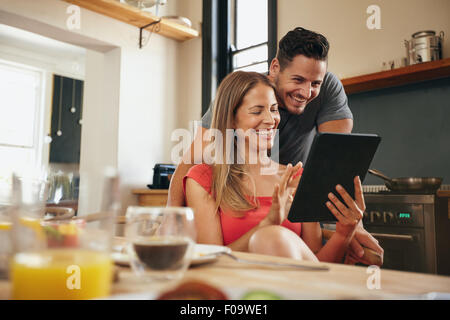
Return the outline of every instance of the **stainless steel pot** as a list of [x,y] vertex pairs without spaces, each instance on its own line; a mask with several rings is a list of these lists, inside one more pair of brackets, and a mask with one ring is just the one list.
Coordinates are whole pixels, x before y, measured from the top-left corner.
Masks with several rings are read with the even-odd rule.
[[406,51],[407,61],[409,65],[442,59],[442,48],[444,36],[444,32],[442,30],[438,36],[435,35],[435,31],[420,31],[412,34],[412,40],[404,40]]

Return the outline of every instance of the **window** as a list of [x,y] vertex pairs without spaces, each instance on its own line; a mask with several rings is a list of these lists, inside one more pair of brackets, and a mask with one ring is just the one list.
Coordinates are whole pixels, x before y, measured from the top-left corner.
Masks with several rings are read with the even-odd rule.
[[276,56],[277,44],[277,0],[203,0],[202,47],[202,111],[205,113],[215,95],[216,88],[227,74],[235,70],[254,71],[263,73],[267,72],[271,61]]
[[0,95],[1,99],[0,106],[0,157],[2,164],[2,169],[13,169],[22,166],[32,166],[41,165],[42,141],[41,136],[43,123],[42,104],[41,100],[42,94],[42,80],[43,76],[42,72],[31,69],[6,62],[0,61]]
[[232,38],[231,45],[231,63],[233,71],[238,70],[262,72],[267,72],[268,68],[268,0],[233,0],[232,5],[232,21],[231,26],[232,30],[231,34]]

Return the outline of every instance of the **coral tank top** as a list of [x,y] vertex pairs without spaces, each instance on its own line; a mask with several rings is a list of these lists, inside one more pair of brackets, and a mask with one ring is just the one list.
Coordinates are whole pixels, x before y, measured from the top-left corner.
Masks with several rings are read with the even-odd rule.
[[[243,214],[241,211],[237,217],[237,212],[224,211],[219,207],[219,212],[224,246],[234,242],[254,227],[258,225],[261,221],[269,212],[272,202],[272,196],[268,197],[257,197],[259,204],[259,208],[247,211]],[[183,191],[186,196],[186,182],[187,178],[192,178],[206,190],[210,195],[212,186],[213,172],[212,167],[206,164],[199,164],[190,168],[187,174],[183,179]],[[282,224],[282,226],[288,228],[300,236],[301,234],[301,223],[294,223],[290,222],[286,219]]]

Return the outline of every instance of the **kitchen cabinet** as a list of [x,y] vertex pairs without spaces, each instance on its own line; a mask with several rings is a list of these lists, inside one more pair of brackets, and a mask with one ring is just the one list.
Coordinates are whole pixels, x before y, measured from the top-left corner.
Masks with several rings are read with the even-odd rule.
[[[154,22],[157,22],[160,18],[148,12],[144,12],[133,6],[114,0],[62,0],[64,1],[107,16],[141,28]],[[145,30],[150,30],[163,36],[180,41],[183,41],[195,38],[199,35],[198,31],[184,25],[175,22],[169,19],[162,18],[159,28],[150,27]]]
[[166,206],[168,195],[168,190],[166,189],[134,189],[133,188],[132,193],[138,197],[138,205],[141,206]]
[[412,65],[387,71],[383,71],[375,73],[342,79],[342,83],[347,94],[362,92],[408,84],[422,81],[450,77],[450,58]]

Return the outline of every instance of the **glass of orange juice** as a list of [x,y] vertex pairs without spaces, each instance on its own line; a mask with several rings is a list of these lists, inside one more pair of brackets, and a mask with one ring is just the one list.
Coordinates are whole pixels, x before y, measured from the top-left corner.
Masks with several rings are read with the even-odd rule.
[[[44,182],[13,176],[13,236],[14,254],[10,264],[10,278],[12,285],[12,299],[88,299],[105,297],[110,294],[113,275],[113,265],[110,255],[113,236],[113,228],[115,216],[118,206],[117,199],[118,177],[109,175],[103,179],[104,189],[96,194],[99,205],[98,209],[102,214],[102,220],[88,223],[81,216],[74,219],[54,221],[43,221],[45,203],[38,194],[36,185]],[[80,189],[80,199],[82,193]]]

